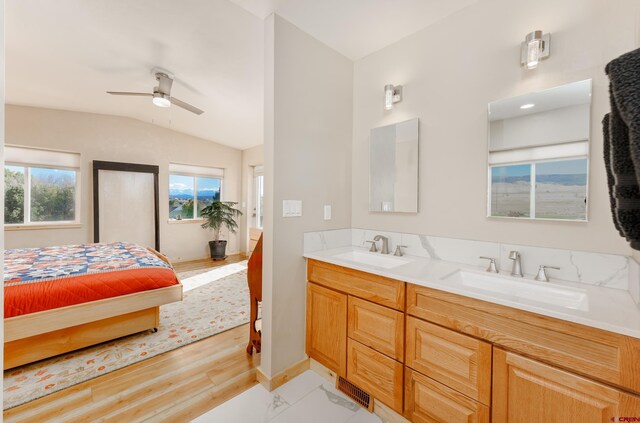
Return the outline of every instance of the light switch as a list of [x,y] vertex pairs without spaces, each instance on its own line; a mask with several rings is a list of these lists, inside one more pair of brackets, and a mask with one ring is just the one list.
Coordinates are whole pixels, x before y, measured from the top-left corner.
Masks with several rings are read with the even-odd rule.
[[302,217],[302,200],[283,200],[283,217]]
[[331,217],[332,209],[331,205],[324,205],[324,220],[331,220]]

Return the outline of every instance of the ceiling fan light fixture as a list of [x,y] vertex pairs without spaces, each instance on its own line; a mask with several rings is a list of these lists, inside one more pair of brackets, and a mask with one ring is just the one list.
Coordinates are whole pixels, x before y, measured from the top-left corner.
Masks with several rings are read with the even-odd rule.
[[159,93],[154,93],[153,98],[152,100],[154,105],[159,106],[157,107],[167,108],[171,106],[171,102],[169,96]]

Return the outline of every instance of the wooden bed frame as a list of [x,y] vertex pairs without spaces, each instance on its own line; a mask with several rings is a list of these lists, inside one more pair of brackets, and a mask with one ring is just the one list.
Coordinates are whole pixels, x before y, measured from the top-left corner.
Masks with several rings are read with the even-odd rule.
[[[5,342],[4,347],[4,369],[8,369],[121,337],[148,330],[157,328],[159,324],[159,306],[165,304],[182,300],[183,293],[181,283],[173,286],[151,290],[33,313],[4,319]],[[152,250],[159,257],[168,263],[168,259],[156,251]]]

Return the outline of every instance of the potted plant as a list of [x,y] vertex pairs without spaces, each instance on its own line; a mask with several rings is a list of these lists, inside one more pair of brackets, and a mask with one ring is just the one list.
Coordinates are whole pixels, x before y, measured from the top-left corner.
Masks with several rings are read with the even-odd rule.
[[209,242],[211,258],[215,260],[220,260],[226,258],[226,249],[227,241],[220,239],[221,230],[226,227],[230,233],[236,233],[238,225],[235,219],[243,214],[242,212],[234,207],[239,203],[233,202],[214,201],[212,204],[202,209],[201,216],[206,220],[201,226],[205,229],[212,229],[214,232],[214,241]]

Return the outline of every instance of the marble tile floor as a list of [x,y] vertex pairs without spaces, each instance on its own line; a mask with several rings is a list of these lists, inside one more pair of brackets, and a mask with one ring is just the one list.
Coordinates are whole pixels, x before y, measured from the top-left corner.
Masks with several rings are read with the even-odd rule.
[[192,423],[340,423],[383,423],[382,419],[362,408],[335,389],[334,385],[315,372],[308,370],[272,392],[268,392],[263,386],[259,384],[193,420]]

